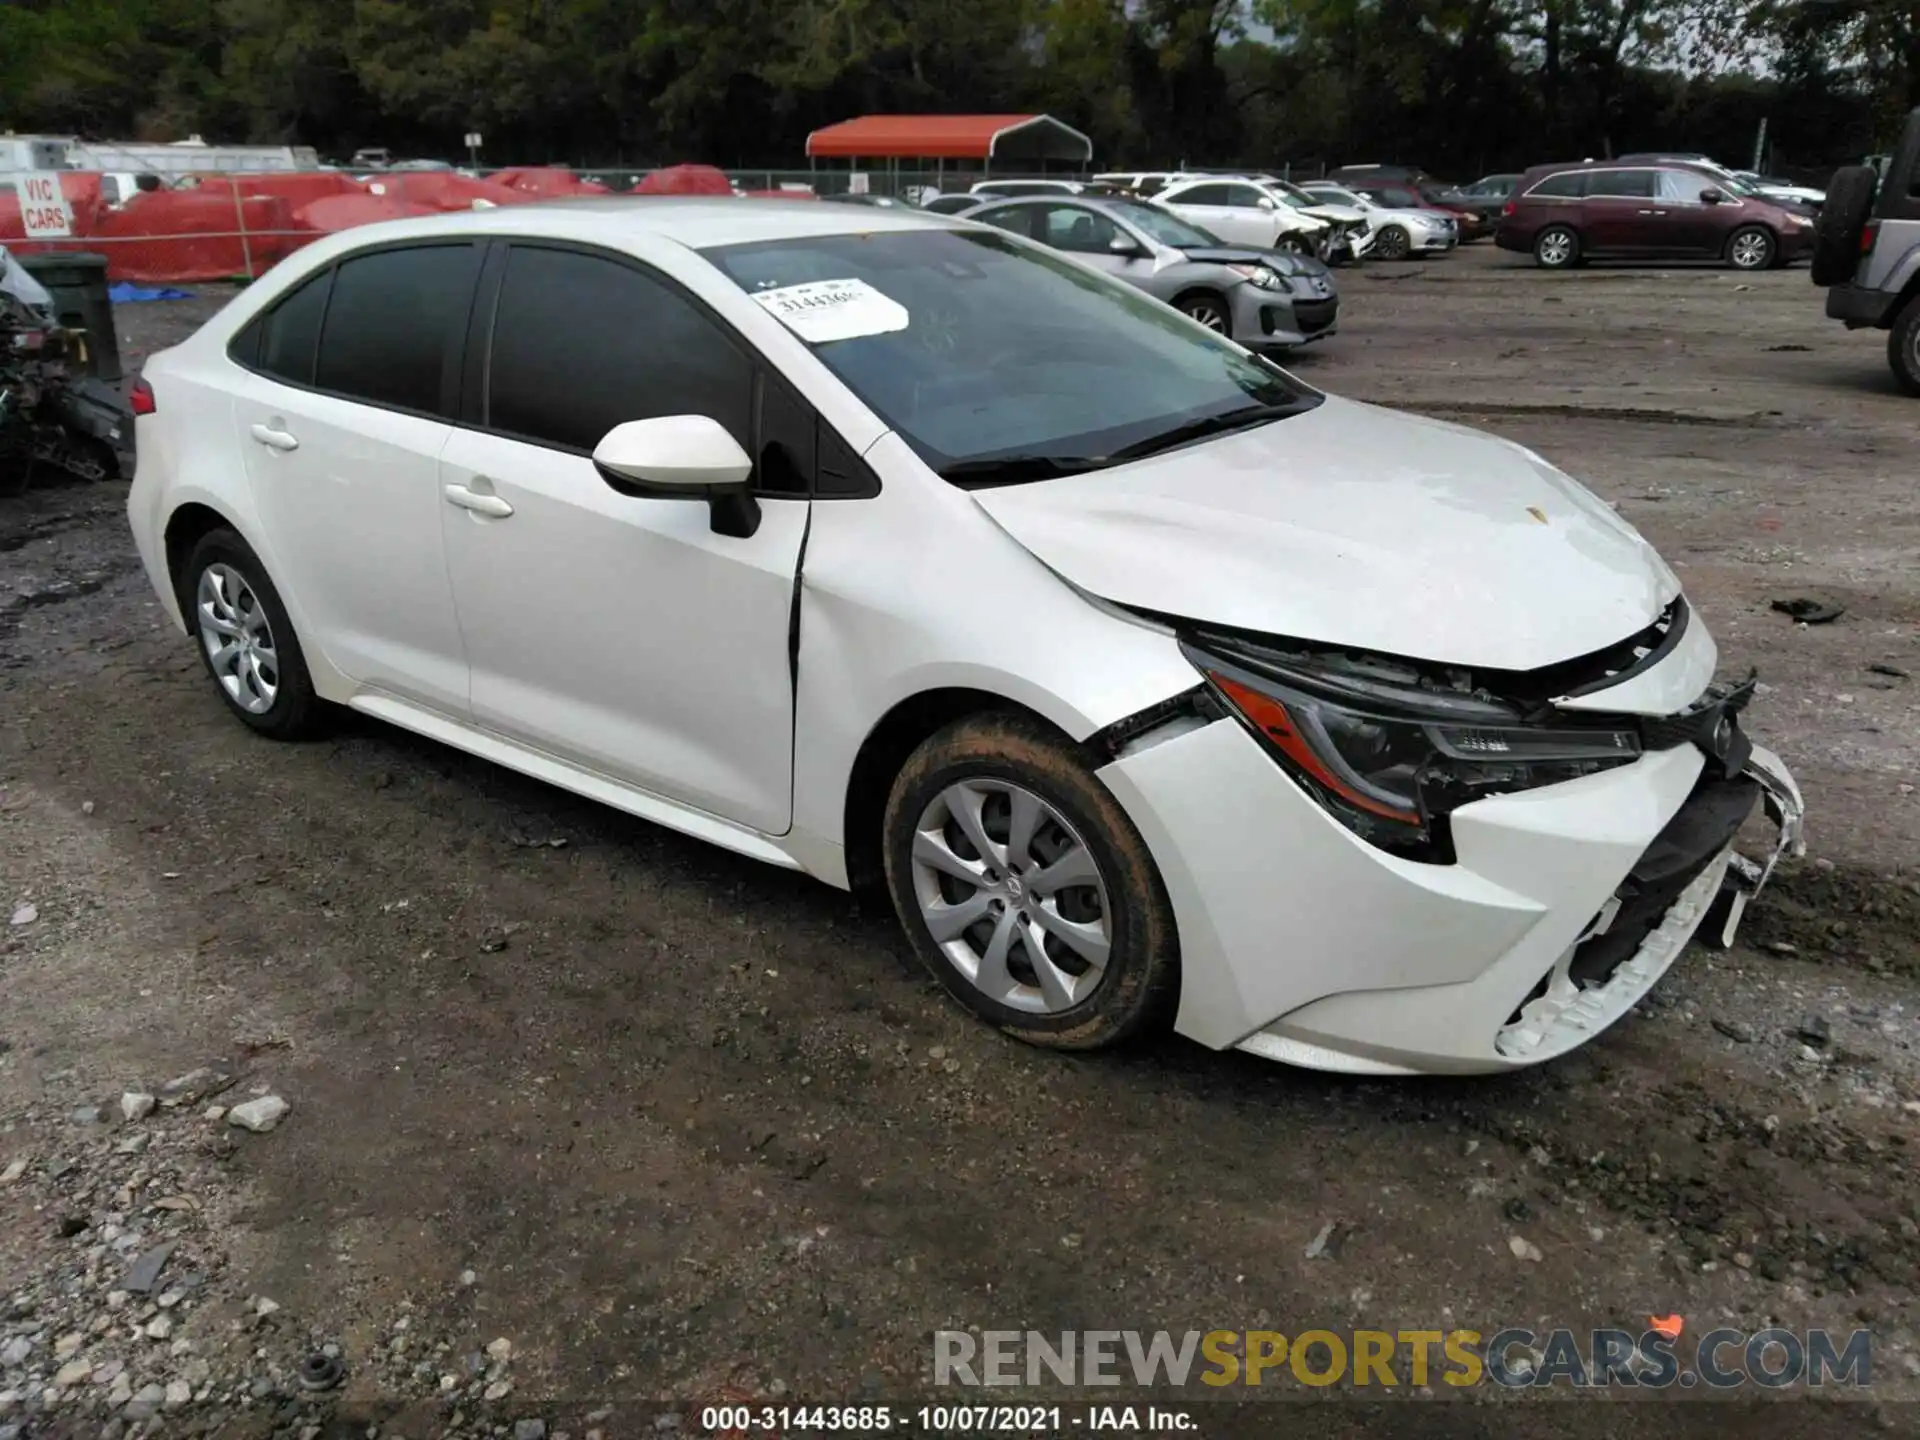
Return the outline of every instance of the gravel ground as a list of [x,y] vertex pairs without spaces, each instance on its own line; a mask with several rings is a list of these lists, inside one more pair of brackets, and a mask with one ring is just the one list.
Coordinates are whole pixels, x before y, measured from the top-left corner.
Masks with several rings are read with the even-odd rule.
[[[1381,1413],[1345,1404],[1206,1409],[1203,1433],[1403,1433],[1444,1413],[1456,1433],[1749,1429],[1770,1434],[1912,1429],[1920,1388],[1920,1201],[1911,1142],[1920,1108],[1920,799],[1915,796],[1920,623],[1914,405],[1895,394],[1877,340],[1827,323],[1804,271],[1596,270],[1549,277],[1481,245],[1443,261],[1346,274],[1344,333],[1298,360],[1302,375],[1337,392],[1482,425],[1540,450],[1615,502],[1677,565],[1732,669],[1762,671],[1751,727],[1795,767],[1809,803],[1809,856],[1780,875],[1731,953],[1689,952],[1645,1005],[1589,1048],[1543,1070],[1497,1079],[1374,1084],[1297,1072],[1173,1040],[1082,1058],[1028,1051],[945,1004],[882,912],[355,717],[319,744],[272,746],[227,719],[183,636],[167,631],[130,548],[119,484],[39,490],[0,505],[0,1105],[0,1440],[58,1434],[611,1436],[688,1429],[715,1399],[924,1400],[936,1328],[1629,1328],[1678,1312],[1691,1327],[1871,1329],[1872,1390],[1750,1410],[1710,1401],[1575,1406],[1505,1394]],[[123,308],[123,349],[137,357],[192,330],[211,301]],[[1769,603],[1808,595],[1846,607],[1837,623],[1798,626]],[[270,1130],[234,1124],[271,1095],[289,1108]]]

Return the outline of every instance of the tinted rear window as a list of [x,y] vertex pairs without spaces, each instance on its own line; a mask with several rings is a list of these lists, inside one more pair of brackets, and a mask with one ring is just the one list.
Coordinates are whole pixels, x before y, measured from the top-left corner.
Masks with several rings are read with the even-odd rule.
[[1656,192],[1656,174],[1650,170],[1597,171],[1588,176],[1588,196],[1606,196],[1630,198],[1651,198]]
[[469,243],[386,250],[348,260],[337,267],[320,346],[316,378],[318,388],[379,405],[431,414],[446,414],[444,381],[458,337],[464,334],[478,266],[478,249]]
[[259,369],[272,376],[304,387],[313,385],[316,353],[332,277],[330,269],[298,286],[256,322],[260,330],[259,347],[254,360]]
[[1533,186],[1527,193],[1534,196],[1576,198],[1583,195],[1586,176],[1579,172],[1568,172],[1550,176]]

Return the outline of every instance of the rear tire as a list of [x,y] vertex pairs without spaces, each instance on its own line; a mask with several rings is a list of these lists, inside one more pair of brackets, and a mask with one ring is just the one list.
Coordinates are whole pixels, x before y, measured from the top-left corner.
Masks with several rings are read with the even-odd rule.
[[1889,333],[1888,348],[1889,363],[1902,390],[1910,396],[1920,397],[1920,295],[1907,302],[1897,316]]
[[261,561],[241,537],[231,529],[218,528],[199,539],[179,580],[181,609],[209,675],[230,711],[248,727],[272,739],[301,739],[318,731],[323,713],[300,644],[284,606]]
[[1812,263],[1812,283],[1823,287],[1850,281],[1859,264],[1862,235],[1870,214],[1878,178],[1871,166],[1849,166],[1836,171],[1829,185],[1816,222]]
[[1565,225],[1552,225],[1541,231],[1536,237],[1533,248],[1536,264],[1541,268],[1553,270],[1567,269],[1577,265],[1581,257],[1581,245],[1577,233]]
[[914,752],[894,781],[884,817],[884,860],[890,897],[917,954],[951,994],[974,1013],[1019,1039],[1054,1048],[1083,1050],[1107,1046],[1162,1023],[1178,993],[1178,945],[1170,901],[1146,844],[1120,805],[1071,744],[1028,716],[987,713],[961,719],[928,739]]

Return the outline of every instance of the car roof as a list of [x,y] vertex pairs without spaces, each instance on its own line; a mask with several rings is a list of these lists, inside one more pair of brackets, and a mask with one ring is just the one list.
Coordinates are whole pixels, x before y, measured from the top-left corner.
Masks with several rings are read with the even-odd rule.
[[854,205],[818,205],[768,198],[641,196],[614,196],[565,199],[377,223],[338,233],[339,249],[358,248],[367,242],[511,234],[617,245],[624,238],[657,237],[697,249],[731,244],[802,237],[955,228],[950,218],[918,209]]

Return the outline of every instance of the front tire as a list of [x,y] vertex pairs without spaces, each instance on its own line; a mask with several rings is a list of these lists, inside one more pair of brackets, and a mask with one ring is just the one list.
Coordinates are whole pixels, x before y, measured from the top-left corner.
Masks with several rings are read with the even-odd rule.
[[1536,263],[1540,268],[1558,270],[1571,268],[1578,263],[1581,253],[1581,245],[1577,234],[1569,227],[1558,225],[1545,228],[1536,238],[1533,249]]
[[1739,228],[1728,239],[1725,254],[1727,264],[1734,269],[1748,272],[1765,270],[1773,265],[1777,251],[1777,244],[1771,232],[1760,225]]
[[1888,349],[1889,363],[1902,390],[1909,395],[1920,397],[1920,296],[1908,302],[1896,318],[1889,334]]
[[299,642],[284,605],[258,557],[236,532],[222,527],[206,534],[194,547],[181,580],[180,602],[208,673],[229,709],[247,726],[271,738],[289,740],[303,737],[317,730],[321,708]]
[[977,1015],[1022,1040],[1060,1049],[1091,1049],[1113,1044],[1159,1023],[1169,1014],[1178,989],[1177,937],[1169,898],[1145,843],[1119,804],[1072,746],[1032,719],[987,713],[957,721],[916,749],[894,782],[884,818],[884,864],[891,898],[917,954],[951,994]]
[[1225,301],[1218,296],[1207,292],[1195,292],[1180,297],[1175,304],[1179,310],[1219,334],[1229,335],[1232,329],[1231,316]]
[[1388,225],[1379,232],[1371,253],[1376,258],[1389,261],[1406,259],[1411,252],[1411,240],[1409,232],[1400,225]]

